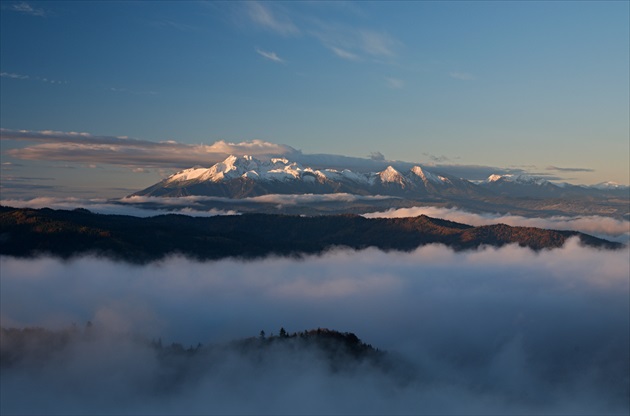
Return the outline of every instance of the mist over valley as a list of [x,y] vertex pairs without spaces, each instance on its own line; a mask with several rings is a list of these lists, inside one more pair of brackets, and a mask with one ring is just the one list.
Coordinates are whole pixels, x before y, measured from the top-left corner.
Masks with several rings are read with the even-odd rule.
[[[170,412],[235,413],[462,413],[622,413],[628,411],[628,318],[628,249],[613,251],[582,247],[575,239],[562,248],[538,252],[512,245],[458,253],[439,245],[428,245],[409,253],[386,253],[373,249],[360,251],[340,250],[299,260],[275,258],[245,262],[233,260],[200,263],[177,257],[141,267],[87,257],[66,262],[50,258],[30,260],[2,256],[1,327],[6,328],[44,327],[57,332],[76,324],[80,334],[89,320],[98,336],[90,340],[79,337],[45,357],[8,366],[3,354],[2,413],[109,412],[138,413]],[[278,337],[281,327],[291,333],[320,328],[348,331],[392,357],[388,368],[347,358],[341,368],[333,371],[327,358],[311,348],[276,348],[246,352],[210,347],[239,339],[259,336],[261,330]],[[163,361],[148,342],[160,339],[164,348],[179,343],[184,350],[202,345],[213,353],[176,356],[172,361]]]

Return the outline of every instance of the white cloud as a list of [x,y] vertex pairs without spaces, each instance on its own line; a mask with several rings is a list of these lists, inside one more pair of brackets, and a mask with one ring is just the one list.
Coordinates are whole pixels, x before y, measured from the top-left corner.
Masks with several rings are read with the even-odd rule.
[[275,52],[270,52],[264,51],[260,49],[256,49],[257,53],[265,58],[275,62],[284,63],[284,60],[279,57]]
[[246,8],[247,14],[251,21],[259,26],[284,36],[299,34],[300,31],[297,27],[286,14],[276,13],[272,10],[272,3],[268,3],[264,4],[256,1],[251,1],[246,3]]

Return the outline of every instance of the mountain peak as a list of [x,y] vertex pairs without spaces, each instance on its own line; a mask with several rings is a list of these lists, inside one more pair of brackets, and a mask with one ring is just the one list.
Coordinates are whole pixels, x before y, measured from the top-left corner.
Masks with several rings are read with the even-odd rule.
[[622,185],[616,182],[610,181],[606,181],[608,182],[603,182],[593,185],[589,187],[601,190],[626,190],[630,187],[626,185]]
[[411,172],[421,179],[426,186],[430,182],[436,184],[442,185],[447,184],[452,182],[449,179],[442,176],[437,175],[425,170],[419,166],[414,166],[411,170]]
[[378,174],[382,182],[386,182],[390,183],[393,182],[402,184],[404,180],[403,176],[391,165],[386,168],[386,169],[382,171]]

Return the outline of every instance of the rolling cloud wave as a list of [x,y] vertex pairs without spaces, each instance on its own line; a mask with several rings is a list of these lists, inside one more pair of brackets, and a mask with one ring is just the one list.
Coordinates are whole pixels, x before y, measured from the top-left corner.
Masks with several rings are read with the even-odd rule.
[[487,213],[481,214],[473,213],[454,208],[425,207],[404,208],[364,214],[365,218],[389,218],[410,217],[425,215],[476,226],[488,225],[502,223],[512,226],[532,227],[563,230],[573,230],[607,238],[612,238],[618,241],[626,242],[630,241],[630,221],[616,219],[608,217],[589,215],[573,217],[567,216],[556,216],[541,218],[533,218],[514,215],[507,215]]
[[[376,250],[336,251],[298,261],[274,258],[251,262],[228,260],[202,264],[174,258],[142,268],[91,258],[66,262],[50,259],[27,260],[2,257],[0,305],[2,326],[42,326],[60,328],[89,320],[113,334],[97,343],[76,345],[69,353],[32,373],[11,369],[2,372],[2,411],[45,412],[202,413],[427,413],[431,414],[528,413],[623,413],[628,411],[629,319],[629,251],[601,251],[586,249],[572,240],[564,248],[536,253],[516,246],[457,253],[441,246],[427,246],[410,253],[384,253]],[[322,327],[354,332],[367,342],[412,362],[410,381],[398,384],[395,374],[385,377],[365,367],[353,373],[330,372],[316,356],[280,353],[258,363],[227,354],[216,366],[200,367],[195,380],[181,380],[180,388],[157,392],[146,387],[165,373],[145,350],[134,347],[125,333],[190,344],[219,342],[276,331],[282,326],[291,331]]]

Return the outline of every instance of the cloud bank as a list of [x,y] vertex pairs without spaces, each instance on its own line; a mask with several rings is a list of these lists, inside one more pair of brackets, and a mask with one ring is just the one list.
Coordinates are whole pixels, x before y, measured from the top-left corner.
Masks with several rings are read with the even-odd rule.
[[499,223],[503,223],[512,226],[532,227],[561,230],[573,230],[597,236],[627,243],[630,242],[630,221],[592,215],[572,217],[568,216],[555,216],[544,218],[532,218],[514,215],[507,215],[487,213],[481,214],[473,213],[454,208],[444,208],[425,206],[419,207],[392,209],[386,211],[363,214],[367,218],[393,218],[412,217],[423,215],[476,226],[490,225]]
[[95,213],[106,214],[129,215],[143,217],[176,213],[194,216],[232,215],[239,213],[233,209],[225,210],[210,208],[205,203],[215,202],[233,206],[237,204],[241,206],[254,206],[258,204],[269,204],[279,207],[323,203],[350,203],[360,201],[374,201],[396,199],[396,197],[384,196],[365,196],[343,193],[335,194],[273,194],[244,198],[236,200],[223,197],[200,196],[168,197],[132,196],[119,199],[60,197],[41,197],[20,199],[14,198],[0,199],[0,205],[18,208],[30,208],[37,209],[44,208],[72,210],[78,208],[87,209]]
[[583,248],[574,240],[561,249],[536,253],[516,246],[458,253],[441,246],[427,246],[410,253],[335,251],[300,261],[272,258],[253,262],[223,261],[197,264],[177,257],[141,268],[89,258],[66,262],[51,259],[25,260],[1,257],[0,319],[3,326],[42,326],[57,328],[88,321],[115,334],[137,334],[190,345],[223,341],[277,331],[282,325],[290,331],[321,327],[355,332],[360,338],[409,362],[402,382],[397,372],[384,376],[367,368],[349,372],[332,372],[315,356],[278,354],[266,360],[248,361],[229,356],[216,365],[201,365],[193,378],[178,380],[178,388],[157,391],[151,386],[168,375],[150,354],[131,345],[128,337],[111,335],[97,345],[79,344],[67,354],[31,373],[17,368],[2,370],[2,413],[241,413],[294,413],[533,414],[622,414],[628,412],[629,320],[629,251],[600,251]]
[[156,168],[186,168],[196,165],[210,166],[223,160],[230,155],[249,155],[262,157],[272,155],[288,155],[297,151],[286,145],[280,145],[260,140],[256,140],[234,143],[221,140],[209,145],[204,144],[194,145],[170,141],[156,142],[125,137],[100,136],[82,132],[37,131],[0,129],[0,139],[22,142],[34,142],[40,144],[28,145],[24,148],[10,149],[4,153],[18,159],[33,160],[62,161]]
[[[67,197],[63,198],[49,197],[39,197],[28,199],[0,199],[0,205],[18,208],[30,208],[37,209],[46,208],[68,210],[80,208],[87,209],[95,213],[110,215],[127,215],[139,217],[150,217],[172,213],[196,216],[237,215],[237,211],[229,210],[223,210],[204,207],[197,203],[211,197],[197,197],[165,198],[159,199],[160,208],[151,208],[132,205],[144,203],[158,202],[157,198],[141,197],[124,198],[120,200],[110,200],[98,198],[85,198]],[[223,198],[215,198],[219,200]]]
[[[250,155],[262,159],[281,156],[315,169],[349,169],[362,172],[383,170],[390,164],[398,169],[407,170],[418,164],[417,162],[397,161],[371,157],[364,158],[331,154],[307,154],[288,145],[273,143],[257,139],[237,143],[222,140],[209,144],[186,144],[171,140],[158,142],[124,137],[95,135],[85,132],[78,132],[14,130],[1,128],[0,139],[20,143],[24,147],[9,149],[3,153],[15,159],[39,161],[80,163],[87,165],[103,165],[122,166],[133,169],[183,169],[198,165],[208,167],[223,160],[230,155]],[[512,174],[525,173],[524,169],[472,165],[436,164],[433,157],[431,162],[423,165],[436,172],[474,180],[486,179],[490,174]]]

